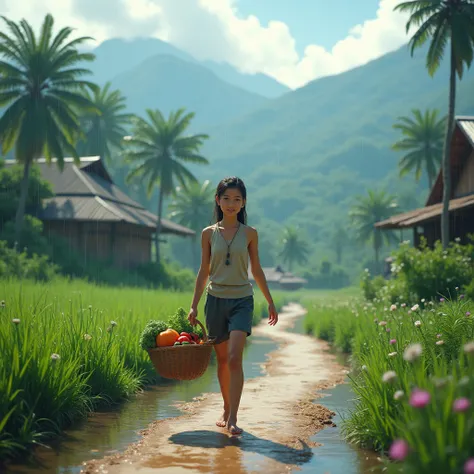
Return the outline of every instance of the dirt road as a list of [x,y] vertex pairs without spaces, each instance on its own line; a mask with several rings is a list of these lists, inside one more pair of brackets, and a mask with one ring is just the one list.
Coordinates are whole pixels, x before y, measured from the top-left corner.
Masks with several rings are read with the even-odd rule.
[[242,436],[232,437],[214,424],[223,407],[220,394],[205,394],[199,400],[182,406],[183,416],[154,422],[142,432],[142,439],[129,446],[125,452],[85,463],[81,472],[86,474],[99,473],[128,474],[138,472],[144,474],[160,472],[167,473],[182,473],[245,474],[253,472],[274,473],[286,473],[309,460],[312,454],[309,438],[323,427],[332,424],[331,418],[334,414],[322,406],[311,403],[317,396],[316,391],[343,382],[345,374],[344,370],[327,351],[327,344],[308,336],[288,332],[297,318],[301,318],[305,311],[301,306],[292,304],[285,307],[281,313],[278,325],[272,328],[264,321],[254,329],[254,333],[272,338],[275,342],[275,350],[270,353],[265,368],[265,375],[246,382],[240,406],[238,424],[245,430]]

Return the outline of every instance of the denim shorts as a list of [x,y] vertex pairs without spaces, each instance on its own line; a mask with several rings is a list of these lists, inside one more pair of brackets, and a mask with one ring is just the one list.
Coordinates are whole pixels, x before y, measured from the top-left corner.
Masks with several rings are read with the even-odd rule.
[[239,330],[247,333],[247,337],[251,335],[254,309],[254,299],[253,295],[241,298],[219,298],[207,293],[207,297],[204,310],[206,326],[209,338],[216,344],[229,340],[230,332],[234,330]]

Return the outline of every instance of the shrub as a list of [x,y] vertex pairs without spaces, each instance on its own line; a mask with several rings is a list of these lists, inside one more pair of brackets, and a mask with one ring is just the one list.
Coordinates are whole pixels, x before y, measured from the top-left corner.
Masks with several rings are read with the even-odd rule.
[[474,278],[474,268],[473,264],[474,252],[474,247],[471,243],[463,245],[453,241],[445,251],[442,247],[441,242],[437,241],[432,249],[428,247],[424,238],[419,248],[410,247],[408,243],[403,243],[393,255],[394,259],[392,266],[392,280],[377,278],[370,280],[370,275],[366,273],[362,278],[361,283],[366,299],[371,300],[379,298],[391,303],[413,300],[423,300],[428,301],[457,296],[461,288],[466,287]]
[[385,286],[387,282],[382,276],[378,275],[372,278],[368,267],[364,272],[361,278],[361,283],[360,283],[365,299],[369,300],[369,301],[373,300],[377,297],[377,293]]
[[0,241],[0,278],[22,278],[45,281],[51,280],[57,273],[59,267],[49,262],[47,256],[39,256],[34,253],[31,257],[27,255],[26,251],[18,252],[15,249],[9,248],[5,241]]

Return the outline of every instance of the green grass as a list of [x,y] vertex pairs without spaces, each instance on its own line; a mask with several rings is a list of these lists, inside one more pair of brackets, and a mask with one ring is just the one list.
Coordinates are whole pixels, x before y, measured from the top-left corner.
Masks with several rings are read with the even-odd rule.
[[[388,464],[388,471],[423,474],[462,473],[463,465],[469,457],[474,455],[474,420],[471,409],[457,414],[453,409],[454,399],[465,397],[474,403],[474,360],[464,349],[465,344],[474,340],[474,303],[457,295],[452,301],[428,303],[412,310],[413,302],[393,310],[381,303],[368,303],[357,298],[329,303],[316,300],[311,303],[305,322],[306,331],[331,342],[339,350],[352,353],[351,386],[357,397],[354,408],[344,421],[342,431],[347,440],[361,446],[371,448],[387,455],[394,439],[403,439],[410,445],[410,452],[402,464]],[[409,403],[416,389],[429,393],[429,402],[424,408],[416,408]],[[412,361],[406,359],[405,352],[410,344],[421,344],[421,356]],[[384,374],[391,371],[397,375],[392,382],[383,382]]]
[[[140,348],[138,341],[145,324],[151,319],[166,320],[180,307],[188,309],[192,298],[192,293],[96,286],[79,281],[59,280],[45,284],[26,281],[0,281],[0,333],[0,454],[0,458],[17,455],[31,446],[59,433],[62,429],[101,406],[121,403],[146,384],[156,381],[156,374],[146,352]],[[254,324],[258,323],[266,311],[266,302],[256,290]],[[276,292],[273,297],[279,307],[287,301],[289,295]],[[204,296],[200,302],[198,318],[204,323]]]

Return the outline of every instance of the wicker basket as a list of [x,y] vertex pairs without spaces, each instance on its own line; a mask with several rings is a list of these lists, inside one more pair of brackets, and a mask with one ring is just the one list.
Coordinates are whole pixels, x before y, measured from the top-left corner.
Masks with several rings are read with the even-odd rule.
[[210,360],[213,344],[208,338],[206,330],[200,321],[196,320],[203,332],[203,344],[195,344],[172,346],[154,348],[148,351],[151,360],[158,374],[167,379],[184,380],[192,380],[198,378],[203,375],[207,368]]

